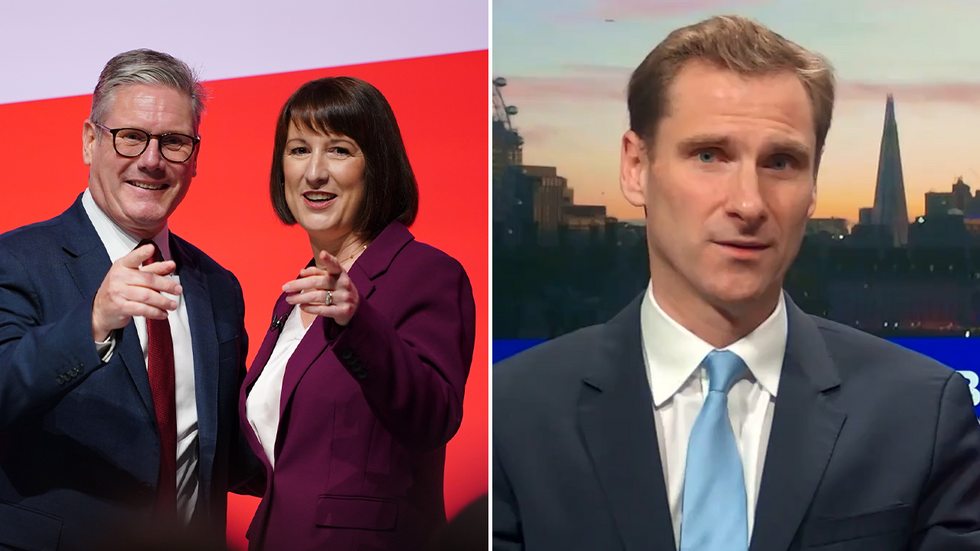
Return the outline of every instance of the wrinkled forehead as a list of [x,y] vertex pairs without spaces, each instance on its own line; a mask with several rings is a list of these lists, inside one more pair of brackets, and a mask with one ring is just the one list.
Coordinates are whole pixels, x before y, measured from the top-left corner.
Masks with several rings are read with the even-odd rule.
[[757,74],[744,74],[700,62],[687,65],[680,70],[668,88],[660,131],[667,132],[677,138],[688,135],[731,134],[730,138],[789,141],[797,142],[811,151],[815,150],[816,132],[813,103],[797,73],[790,70],[780,70]]
[[105,116],[107,120],[133,121],[157,113],[165,115],[171,125],[175,125],[191,129],[196,136],[198,129],[192,98],[182,91],[166,85],[154,84],[131,83],[117,86],[109,96]]

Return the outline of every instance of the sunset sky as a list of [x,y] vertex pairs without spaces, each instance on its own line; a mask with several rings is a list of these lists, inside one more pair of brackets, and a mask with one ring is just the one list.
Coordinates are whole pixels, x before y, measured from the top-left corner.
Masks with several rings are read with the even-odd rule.
[[859,208],[872,205],[887,93],[894,94],[910,219],[923,213],[925,191],[948,191],[958,175],[976,190],[980,185],[980,42],[977,38],[980,2],[963,0],[538,0],[493,0],[493,74],[509,80],[503,91],[506,101],[520,109],[511,122],[525,138],[524,163],[555,166],[574,189],[576,204],[607,204],[610,215],[625,219],[642,218],[642,211],[627,204],[618,191],[619,140],[627,125],[625,90],[630,72],[671,30],[717,14],[738,14],[754,18],[790,39],[827,57],[837,70],[838,100],[819,175],[817,217],[842,217],[856,222]]

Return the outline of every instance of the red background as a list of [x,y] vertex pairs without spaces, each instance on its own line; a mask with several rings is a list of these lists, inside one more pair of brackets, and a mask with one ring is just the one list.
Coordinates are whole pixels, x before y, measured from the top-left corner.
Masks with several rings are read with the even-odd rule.
[[[312,256],[304,230],[281,225],[270,208],[267,189],[274,130],[278,111],[290,94],[304,82],[324,76],[350,75],[372,82],[387,98],[395,112],[421,190],[420,212],[412,231],[419,240],[433,245],[461,261],[472,281],[477,308],[477,337],[474,358],[466,389],[463,425],[447,448],[446,483],[447,512],[450,516],[488,488],[488,191],[488,52],[484,51],[208,82],[211,97],[200,130],[202,138],[197,175],[185,199],[169,222],[171,230],[199,247],[238,276],[244,288],[250,363],[270,323],[271,309],[283,283],[293,278]],[[0,105],[0,157],[5,181],[0,196],[0,232],[52,217],[64,211],[87,185],[88,171],[81,158],[82,123],[90,111],[91,95],[60,99]],[[257,498],[229,495],[229,545],[245,548],[244,533],[258,502]]]

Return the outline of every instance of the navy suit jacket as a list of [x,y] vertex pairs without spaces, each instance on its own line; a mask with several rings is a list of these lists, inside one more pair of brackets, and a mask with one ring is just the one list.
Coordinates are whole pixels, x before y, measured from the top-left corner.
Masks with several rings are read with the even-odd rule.
[[[446,254],[416,240],[402,224],[394,221],[371,243],[348,272],[362,300],[350,323],[343,329],[329,318],[317,317],[287,363],[281,390],[280,421],[274,449],[276,460],[274,471],[245,416],[246,395],[268,361],[278,337],[278,329],[270,329],[254,360],[241,393],[240,416],[249,443],[265,465],[268,485],[248,532],[250,550],[418,550],[438,526],[446,522],[443,492],[445,444],[454,436],[462,421],[464,388],[472,358],[475,335],[475,306],[471,285],[461,265]],[[293,309],[281,295],[274,309],[274,317],[285,317]]]
[[[111,360],[103,365],[93,342],[91,316],[94,296],[111,265],[107,252],[83,209],[80,196],[68,210],[53,219],[13,230],[0,236],[0,549],[59,550],[86,549],[108,533],[112,526],[146,521],[152,511],[158,475],[160,446],[146,366],[133,321],[120,332]],[[243,478],[247,469],[237,415],[237,394],[245,374],[246,340],[242,291],[235,277],[193,246],[171,234],[171,248],[183,289],[191,329],[198,422],[199,493],[194,522],[224,533],[228,487]]]
[[[949,368],[879,338],[804,313],[788,299],[788,340],[760,487],[750,551],[818,549],[829,551],[963,551],[980,549],[980,436],[966,380]],[[493,368],[493,549],[498,550],[629,550],[674,551],[675,545],[653,414],[653,404],[642,353],[639,298],[610,322],[568,334],[504,361]]]

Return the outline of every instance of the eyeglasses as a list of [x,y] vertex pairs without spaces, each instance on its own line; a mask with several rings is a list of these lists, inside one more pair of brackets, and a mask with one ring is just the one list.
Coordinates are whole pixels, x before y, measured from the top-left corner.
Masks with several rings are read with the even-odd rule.
[[151,134],[140,129],[126,128],[111,129],[101,124],[95,125],[111,134],[113,138],[113,146],[116,152],[121,156],[129,158],[136,158],[144,153],[151,139],[157,138],[160,153],[166,160],[176,163],[186,162],[194,152],[196,146],[200,141],[200,137],[194,137],[179,133]]

